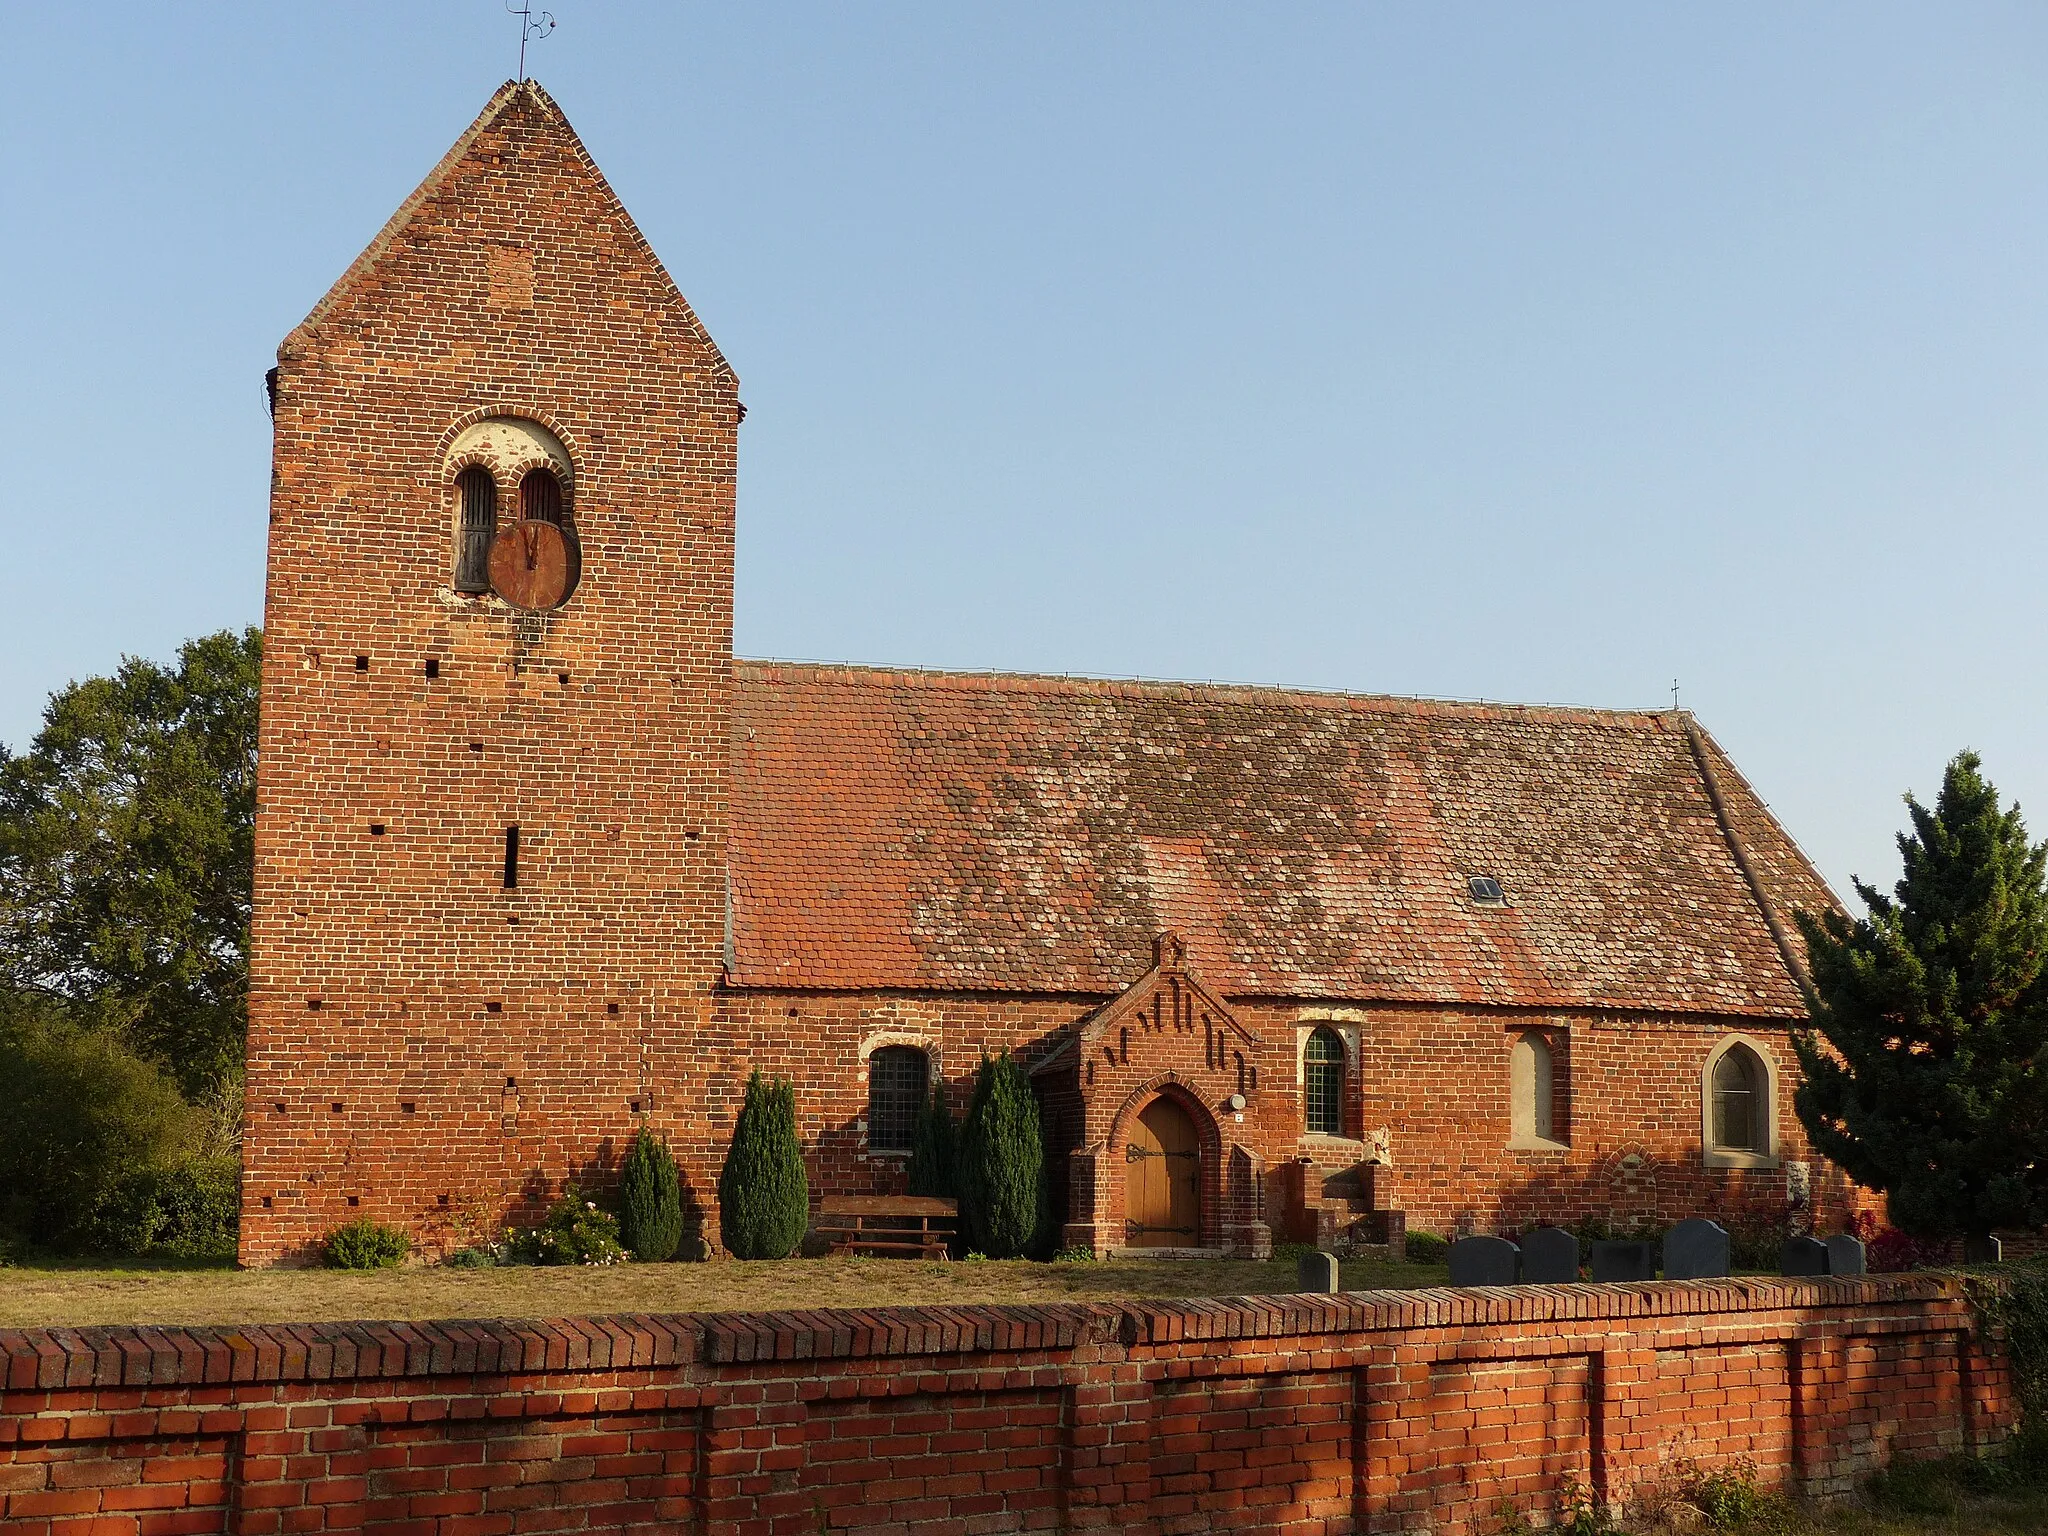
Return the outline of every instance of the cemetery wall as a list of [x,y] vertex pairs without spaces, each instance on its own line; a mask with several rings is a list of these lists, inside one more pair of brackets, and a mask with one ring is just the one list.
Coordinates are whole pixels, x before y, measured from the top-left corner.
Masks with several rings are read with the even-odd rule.
[[1684,1456],[1708,1465],[1747,1457],[1771,1483],[1823,1496],[1843,1492],[1888,1458],[1995,1446],[2016,1421],[2008,1369],[1952,1278],[1918,1276],[1419,1291],[1171,1302],[489,1322],[1,1331],[0,1488],[7,1528],[24,1532],[504,1532],[560,1528],[734,1533],[1031,1530],[1473,1533],[1496,1530],[1503,1499],[1540,1518],[1569,1479],[1617,1504]]

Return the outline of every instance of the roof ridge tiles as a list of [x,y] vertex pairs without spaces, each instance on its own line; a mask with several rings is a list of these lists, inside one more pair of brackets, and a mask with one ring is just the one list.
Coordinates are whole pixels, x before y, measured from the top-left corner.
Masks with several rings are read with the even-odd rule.
[[1065,674],[983,669],[962,670],[766,658],[735,658],[735,676],[768,684],[805,682],[970,692],[1171,699],[1189,702],[1203,700],[1446,715],[1483,719],[1509,719],[1525,716],[1658,731],[1669,730],[1671,711],[1342,690],[1224,680],[1191,680],[1077,673]]

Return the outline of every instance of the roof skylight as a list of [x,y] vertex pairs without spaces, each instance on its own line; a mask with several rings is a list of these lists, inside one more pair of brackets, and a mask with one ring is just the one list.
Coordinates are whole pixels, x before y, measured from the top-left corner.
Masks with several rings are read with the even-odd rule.
[[1507,902],[1504,890],[1498,880],[1492,876],[1475,874],[1468,877],[1467,885],[1471,899],[1476,904],[1488,906],[1505,906]]

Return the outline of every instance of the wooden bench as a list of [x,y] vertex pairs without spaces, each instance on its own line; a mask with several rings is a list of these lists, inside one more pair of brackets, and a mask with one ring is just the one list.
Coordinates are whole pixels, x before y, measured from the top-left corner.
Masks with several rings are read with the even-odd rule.
[[957,1202],[947,1199],[907,1196],[838,1196],[822,1200],[815,1228],[834,1254],[852,1254],[868,1256],[946,1258],[957,1219]]

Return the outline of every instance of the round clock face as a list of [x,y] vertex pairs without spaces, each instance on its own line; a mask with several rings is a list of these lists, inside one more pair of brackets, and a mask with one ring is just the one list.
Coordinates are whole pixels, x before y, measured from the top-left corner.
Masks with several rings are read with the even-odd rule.
[[491,548],[488,569],[491,589],[508,604],[530,610],[549,610],[559,605],[566,594],[570,569],[568,548],[561,529],[549,522],[531,519],[509,525],[496,536]]

